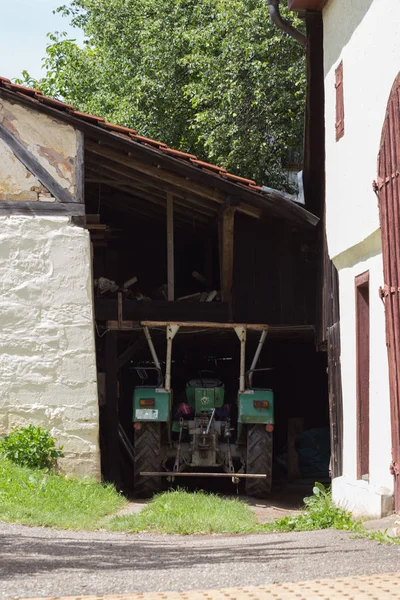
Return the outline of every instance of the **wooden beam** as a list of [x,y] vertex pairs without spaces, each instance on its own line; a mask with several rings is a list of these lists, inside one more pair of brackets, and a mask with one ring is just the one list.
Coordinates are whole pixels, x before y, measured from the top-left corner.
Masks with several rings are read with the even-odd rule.
[[174,231],[174,199],[172,193],[167,193],[167,267],[168,289],[168,301],[174,301]]
[[182,328],[190,327],[188,328],[211,329],[226,329],[243,328],[247,330],[264,331],[269,331],[269,326],[265,324],[247,324],[227,323],[223,323],[200,321],[191,322],[173,321],[141,321],[140,324],[143,327],[156,328],[176,325]]
[[9,147],[20,161],[40,182],[52,195],[56,199],[63,203],[77,203],[78,199],[73,197],[68,190],[61,186],[39,162],[36,157],[31,154],[25,147],[1,122],[0,124],[0,137]]
[[[101,200],[102,204],[106,205],[114,210],[117,210],[134,213],[139,216],[143,216],[149,218],[157,218],[165,222],[165,210],[166,202],[164,201],[161,203],[152,198],[150,199],[147,194],[139,192],[129,192],[131,195],[127,196],[128,191],[124,190],[124,195],[112,193]],[[202,215],[190,213],[189,211],[179,212],[175,211],[175,220],[183,222],[191,227],[194,224],[204,227],[210,227],[210,220]],[[94,195],[94,202],[98,201]]]
[[77,216],[81,216],[85,215],[85,205],[83,204],[72,203],[64,204],[60,202],[32,201],[20,201],[13,200],[9,201],[0,201],[0,215],[24,215],[35,216],[54,215]]
[[219,236],[220,258],[220,271],[221,293],[222,301],[228,303],[229,309],[229,316],[232,320],[233,312],[233,281],[234,247],[234,217],[237,207],[227,207],[221,214],[219,218]]
[[[153,195],[160,191],[160,186],[158,182],[136,171],[132,171],[121,165],[117,166],[114,162],[108,159],[101,160],[99,156],[94,160],[90,156],[90,152],[87,152],[86,162],[91,172],[103,176],[107,173],[121,184],[132,185],[136,189],[138,188],[149,192]],[[190,202],[191,211],[195,203],[196,210],[207,209],[210,214],[214,214],[219,204],[212,200],[197,196],[170,184],[163,182],[161,191],[165,199],[165,192],[172,192],[176,204],[177,200],[185,201],[187,206]],[[102,182],[107,183],[109,180]],[[87,183],[90,180],[86,179]]]
[[[170,183],[181,189],[186,190],[195,194],[216,201],[214,202],[224,203],[226,198],[223,194],[215,190],[174,174],[167,170],[142,162],[128,153],[128,156],[124,155],[102,145],[87,141],[86,143],[87,149],[97,155],[102,156],[128,167],[134,170],[147,175],[159,181]],[[239,203],[238,210],[253,217],[260,218],[261,214],[260,209],[243,203]]]
[[[143,183],[137,184],[136,182],[128,180],[112,179],[104,179],[97,181],[93,181],[93,183],[102,183],[136,196],[138,195],[138,190],[142,192],[142,196],[138,196],[151,201],[155,201],[165,207],[166,202],[166,196],[160,189],[150,188]],[[207,209],[202,206],[195,205],[188,200],[186,201],[181,199],[181,197],[176,197],[174,193],[174,202],[176,209],[187,214],[193,215],[193,210],[201,215],[205,215],[207,218],[212,217],[215,213],[215,209]],[[89,167],[89,171],[93,173],[94,172],[93,167]],[[101,168],[102,172],[107,169]],[[91,179],[85,180],[89,183]],[[186,211],[183,209],[189,209]]]

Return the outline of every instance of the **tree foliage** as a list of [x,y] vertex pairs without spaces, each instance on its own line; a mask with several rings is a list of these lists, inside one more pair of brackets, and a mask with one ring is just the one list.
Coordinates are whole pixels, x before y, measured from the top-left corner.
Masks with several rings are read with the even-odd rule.
[[[282,160],[288,152],[302,148],[305,77],[304,51],[295,41],[285,36],[270,23],[266,0],[73,0],[71,4],[58,9],[85,33],[85,41],[83,49],[63,34],[51,34],[44,63],[46,71],[44,78],[35,83],[25,71],[25,83],[35,84],[46,94],[62,97],[81,110],[100,115],[113,122],[135,128],[140,134],[162,140],[173,147],[196,154],[203,159],[219,164],[232,171],[270,185],[284,185]],[[292,14],[291,21],[299,26]]]

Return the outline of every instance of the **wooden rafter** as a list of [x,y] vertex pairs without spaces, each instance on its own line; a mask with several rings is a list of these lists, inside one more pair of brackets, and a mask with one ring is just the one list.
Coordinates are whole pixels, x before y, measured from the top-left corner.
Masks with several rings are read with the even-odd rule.
[[[171,173],[171,172],[143,162],[129,155],[124,155],[112,149],[88,140],[86,144],[88,150],[97,156],[104,157],[140,173],[148,176],[158,181],[171,184],[181,189],[217,202],[221,204],[225,202],[226,197],[215,189],[208,188],[195,182]],[[239,203],[238,210],[251,216],[259,218],[261,214],[259,209],[243,203]]]

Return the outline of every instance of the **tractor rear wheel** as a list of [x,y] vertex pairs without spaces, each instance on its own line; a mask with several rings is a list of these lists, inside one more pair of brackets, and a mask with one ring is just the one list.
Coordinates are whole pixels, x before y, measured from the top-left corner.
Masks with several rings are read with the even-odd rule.
[[256,424],[254,425],[249,425],[247,431],[247,450],[246,473],[251,474],[266,474],[265,478],[246,479],[246,494],[254,497],[263,498],[270,492],[272,483],[272,459],[273,433],[266,430],[265,425]]
[[146,422],[141,424],[141,429],[134,429],[134,490],[137,495],[143,497],[148,497],[160,491],[162,483],[160,476],[140,476],[141,472],[161,472],[161,423]]

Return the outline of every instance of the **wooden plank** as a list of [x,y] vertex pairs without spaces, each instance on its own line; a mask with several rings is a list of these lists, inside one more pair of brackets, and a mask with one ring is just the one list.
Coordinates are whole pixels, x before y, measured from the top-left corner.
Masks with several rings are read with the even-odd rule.
[[[159,183],[157,188],[146,185],[142,182],[138,184],[136,181],[112,179],[104,179],[99,182],[122,191],[133,196],[143,198],[150,202],[165,206],[166,200],[165,194],[162,189],[160,194],[160,188]],[[196,212],[196,218],[208,223],[210,219],[215,213],[215,208],[209,209],[204,207],[203,204],[199,205],[193,203],[189,200],[184,200],[174,195],[174,202],[176,210],[184,214],[193,216],[193,213]],[[90,171],[94,172],[93,167],[89,167]],[[102,166],[100,170],[106,170]],[[91,179],[86,180],[89,184]]]
[[47,189],[56,199],[63,203],[79,203],[78,199],[73,197],[66,189],[61,186],[39,162],[23,145],[1,122],[0,124],[0,138],[8,145],[15,155],[20,161]]
[[250,330],[264,331],[268,331],[269,326],[265,324],[247,324],[225,323],[206,322],[201,321],[193,322],[180,322],[150,321],[143,321],[140,323],[142,327],[146,326],[150,328],[159,327],[165,327],[168,325],[174,326],[195,328],[204,329],[223,329],[244,328]]
[[300,417],[296,418],[288,418],[288,436],[287,440],[288,450],[288,479],[291,480],[299,479],[301,477],[301,473],[299,467],[299,460],[295,445],[296,440],[299,434],[303,432],[304,428],[304,417]]
[[[86,160],[86,164],[90,171],[96,175],[96,182],[109,183],[111,177],[120,184],[124,184],[129,185],[135,189],[141,189],[155,196],[159,195],[160,190],[160,186],[158,182],[148,178],[135,171],[117,165],[108,159],[101,160],[98,156],[95,161],[91,157],[88,151]],[[176,204],[177,200],[186,201],[186,205],[190,203],[191,209],[195,205],[198,211],[200,206],[203,210],[207,210],[208,214],[214,214],[219,205],[214,201],[207,198],[201,197],[181,189],[176,186],[163,182],[162,188],[162,192],[172,192]],[[106,180],[99,175],[109,174],[109,178]],[[90,183],[90,178],[85,180]],[[165,199],[165,193],[161,196]]]
[[[138,322],[142,320],[183,321],[198,321],[203,320],[207,322],[226,322],[228,319],[228,311],[226,303],[214,302],[209,303],[187,302],[174,302],[162,301],[142,302],[134,300],[125,299],[123,305],[123,316],[124,320],[129,320]],[[116,298],[95,298],[95,307],[96,319],[100,321],[106,321],[113,320],[117,321],[118,315]]]
[[167,265],[167,274],[168,296],[168,301],[174,301],[174,229],[174,201],[173,197],[171,193],[167,193]]
[[[143,162],[133,157],[130,153],[126,156],[119,154],[113,150],[102,145],[91,142],[87,142],[87,149],[94,154],[108,158],[114,161],[153,178],[158,181],[166,182],[174,185],[179,188],[190,192],[194,192],[195,194],[220,203],[225,203],[225,196],[216,190],[208,188],[202,185],[186,179],[172,173],[171,172]],[[237,208],[243,213],[260,219],[260,209],[246,204],[240,203]]]
[[0,215],[18,215],[41,216],[50,215],[81,216],[85,216],[85,205],[83,204],[71,203],[65,204],[58,202],[44,202],[40,201],[32,202],[14,201],[0,201]]
[[222,301],[228,303],[229,309],[229,315],[232,319],[233,309],[233,274],[234,252],[234,218],[236,207],[227,207],[220,216],[219,223],[220,249],[220,267],[221,293]]

